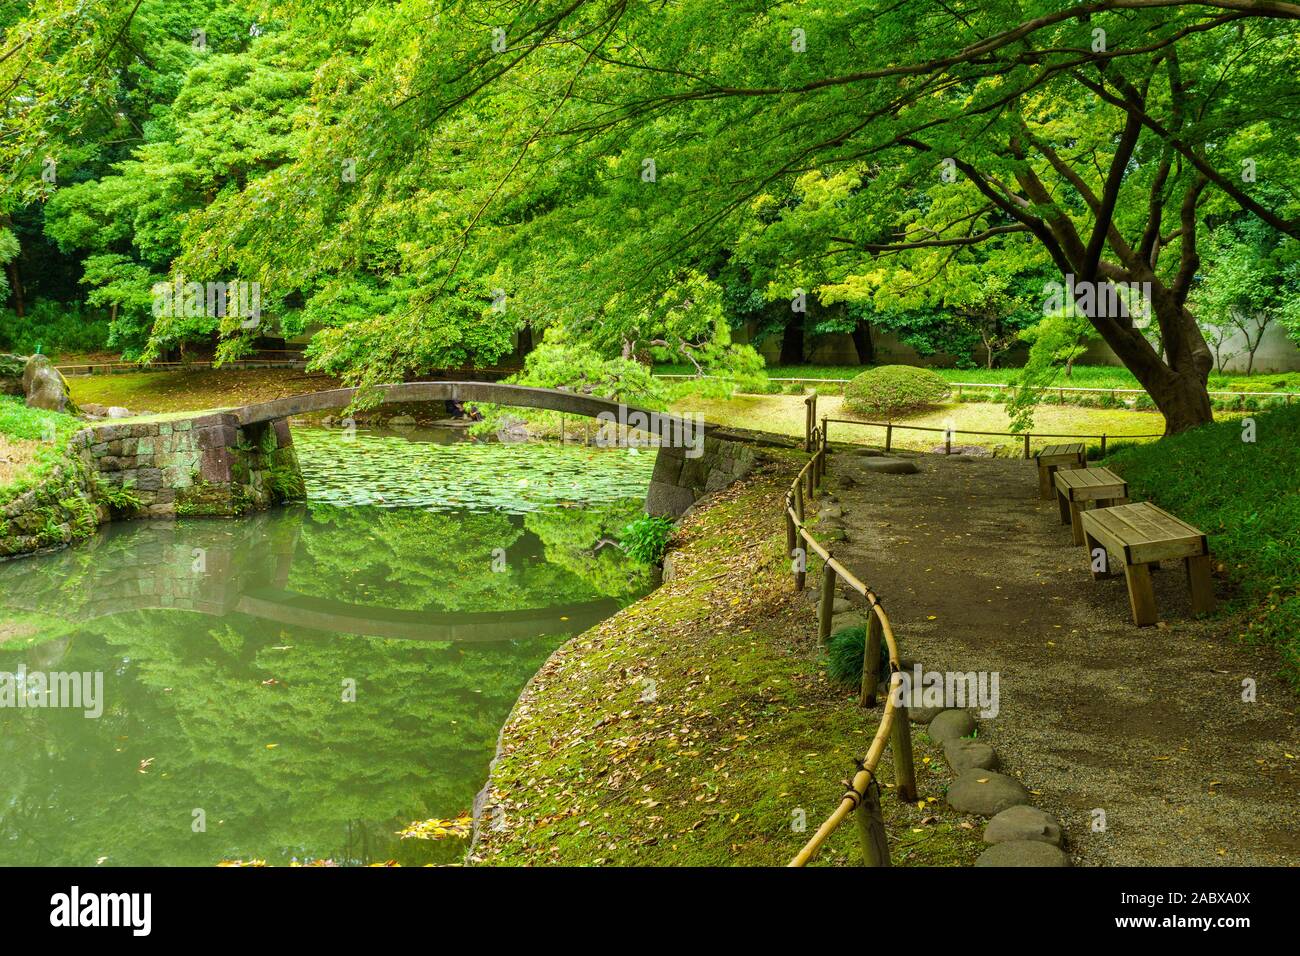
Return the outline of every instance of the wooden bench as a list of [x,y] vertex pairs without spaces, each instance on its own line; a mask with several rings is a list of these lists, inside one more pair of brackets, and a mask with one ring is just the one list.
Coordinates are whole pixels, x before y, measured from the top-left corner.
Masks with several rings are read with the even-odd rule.
[[[1166,559],[1182,559],[1187,573],[1193,613],[1211,613],[1215,606],[1207,538],[1201,531],[1147,501],[1084,511],[1081,516],[1082,527],[1094,578],[1110,577],[1110,554],[1122,555],[1132,614],[1136,626],[1148,626],[1157,622],[1150,566]],[[1098,570],[1097,558],[1101,558],[1102,570]]]
[[1053,476],[1056,471],[1062,469],[1079,469],[1086,468],[1086,456],[1084,443],[1067,443],[1047,446],[1036,454],[1039,477],[1040,497],[1044,500],[1051,500],[1054,494],[1053,485]]
[[1107,468],[1060,469],[1053,474],[1062,524],[1071,525],[1074,545],[1082,545],[1084,540],[1080,513],[1090,507],[1102,507],[1127,504],[1129,498],[1127,481]]

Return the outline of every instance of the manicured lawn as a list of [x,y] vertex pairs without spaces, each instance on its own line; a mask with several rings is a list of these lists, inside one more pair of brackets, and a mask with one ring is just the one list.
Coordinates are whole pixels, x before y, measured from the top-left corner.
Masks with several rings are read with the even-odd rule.
[[240,369],[222,370],[197,369],[171,372],[147,372],[69,377],[68,381],[74,400],[80,404],[93,403],[126,407],[134,412],[166,412],[236,406],[338,387],[337,381],[328,376],[309,374],[289,369]]
[[1281,653],[1285,675],[1300,689],[1300,497],[1296,491],[1300,474],[1300,407],[1264,411],[1253,417],[1256,441],[1244,441],[1246,421],[1223,421],[1151,444],[1121,449],[1105,461],[1129,481],[1134,500],[1149,499],[1207,533],[1211,552],[1241,590],[1235,604],[1247,609],[1243,639],[1276,645]]
[[[1210,390],[1259,391],[1294,391],[1300,393],[1300,372],[1247,375],[1236,374],[1222,375],[1212,373],[1209,383]],[[1078,388],[1139,388],[1138,382],[1127,369],[1115,366],[1076,366],[1070,377],[1060,376],[1054,386]],[[824,366],[806,365],[784,366],[768,366],[767,373],[770,378],[850,379],[864,370],[866,366]],[[952,382],[1007,384],[1018,373],[1018,369],[933,369]],[[654,368],[658,374],[689,374],[693,371],[689,366],[664,365]]]
[[[676,412],[699,412],[710,422],[800,436],[804,433],[804,398],[797,396],[775,395],[737,395],[728,400],[687,396],[673,406]],[[1115,438],[1147,434],[1160,435],[1164,430],[1163,416],[1151,412],[1044,405],[1036,409],[1034,434],[1106,435]],[[1016,437],[975,436],[970,431],[1008,431],[1010,422],[1000,403],[950,403],[938,408],[901,417],[895,423],[943,429],[951,424],[956,430],[953,444],[997,447],[1005,454],[1023,448],[1023,439]],[[884,444],[884,428],[834,424],[830,426],[831,440],[876,445]],[[892,447],[925,451],[943,444],[943,435],[935,432],[916,432],[895,428]],[[840,397],[820,395],[817,407],[819,417],[856,418],[843,410]],[[1033,439],[1032,448],[1049,443],[1051,439]]]

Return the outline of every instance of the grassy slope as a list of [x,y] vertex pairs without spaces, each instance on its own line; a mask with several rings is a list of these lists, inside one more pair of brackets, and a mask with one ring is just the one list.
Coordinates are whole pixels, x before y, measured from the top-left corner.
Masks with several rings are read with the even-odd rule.
[[1245,639],[1277,645],[1287,677],[1300,688],[1300,494],[1300,407],[1262,412],[1255,416],[1256,442],[1243,442],[1245,421],[1218,422],[1150,445],[1125,448],[1105,461],[1129,480],[1135,500],[1149,499],[1208,533],[1212,555],[1224,564],[1241,591],[1237,604],[1247,609]]
[[[778,508],[794,468],[792,457],[718,496],[708,508],[686,519],[673,544],[679,576],[637,604],[566,644],[536,676],[507,722],[489,804],[503,807],[503,829],[494,831],[489,810],[476,859],[492,864],[781,865],[788,861],[839,800],[843,781],[870,741],[879,711],[860,712],[853,698],[828,684],[815,642],[813,605],[793,594]],[[923,806],[901,803],[885,792],[885,816],[894,863],[918,865],[970,864],[982,849],[977,830],[938,799],[951,775],[920,727],[912,728]],[[818,862],[858,863],[856,832],[851,822],[833,837]],[[807,829],[798,833],[791,824],[803,814]],[[655,700],[645,700],[648,679],[654,681]],[[892,782],[887,753],[881,782]]]
[[0,463],[0,503],[10,500],[34,486],[62,460],[68,438],[80,428],[82,423],[71,415],[28,408],[20,398],[0,395],[0,456],[8,459]]

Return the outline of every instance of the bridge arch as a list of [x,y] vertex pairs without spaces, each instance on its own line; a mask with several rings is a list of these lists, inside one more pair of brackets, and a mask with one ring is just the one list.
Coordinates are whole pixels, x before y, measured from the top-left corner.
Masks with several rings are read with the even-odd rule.
[[[302,478],[288,422],[291,417],[352,406],[361,391],[357,388],[338,388],[190,415],[168,415],[103,423],[84,430],[74,441],[86,465],[111,484],[129,485],[148,517],[245,514],[301,497]],[[677,518],[704,494],[724,488],[748,473],[756,459],[751,436],[671,413],[659,413],[572,391],[488,382],[439,381],[399,383],[369,387],[367,396],[385,404],[455,400],[547,410],[608,421],[659,436],[659,448],[645,504],[649,513]]]
[[[702,429],[707,432],[711,426],[669,413],[656,413],[607,399],[565,390],[486,382],[428,381],[373,386],[369,391],[382,404],[455,400],[518,407],[536,408],[594,418],[602,417],[623,423],[641,416],[645,422],[665,422],[679,429]],[[233,410],[241,427],[321,411],[344,408],[352,404],[362,389],[357,388],[342,388],[304,394],[250,405]],[[690,430],[678,433],[693,434]]]

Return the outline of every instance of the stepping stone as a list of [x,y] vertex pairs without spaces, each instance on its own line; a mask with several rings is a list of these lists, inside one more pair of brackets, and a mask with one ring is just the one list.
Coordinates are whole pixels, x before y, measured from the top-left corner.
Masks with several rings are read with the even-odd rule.
[[867,621],[865,614],[857,610],[852,610],[844,613],[833,614],[831,621],[831,634],[833,635],[847,628],[866,626]]
[[976,731],[976,723],[974,719],[966,710],[945,710],[930,721],[928,731],[930,738],[937,743],[945,745],[948,741],[968,737]]
[[920,471],[915,462],[894,458],[879,457],[881,458],[864,458],[858,463],[864,468],[872,472],[891,474],[912,474]]
[[1018,840],[995,844],[984,851],[974,865],[978,867],[1067,867],[1071,865],[1069,856],[1062,850],[1048,843],[1029,840]]
[[941,707],[929,707],[922,706],[918,707],[908,707],[909,723],[922,724],[930,724],[934,718],[946,711],[947,708]]
[[841,518],[843,513],[842,508],[838,505],[825,505],[818,513],[818,517],[822,520],[837,519]]
[[1011,807],[1030,803],[1030,793],[1017,779],[989,770],[969,770],[960,774],[948,787],[947,800],[950,806],[959,811],[987,817],[992,817]]
[[[854,606],[846,599],[837,597],[833,600],[831,622],[831,633],[834,634],[839,629],[836,625],[836,616],[844,615],[854,610]],[[818,605],[818,617],[820,621],[821,612],[820,605]]]
[[984,832],[985,843],[995,844],[1018,841],[1036,841],[1060,847],[1063,837],[1062,830],[1056,820],[1046,813],[1034,807],[1023,805],[1011,807],[999,813],[990,820]]
[[953,771],[958,774],[970,769],[992,770],[998,766],[998,759],[995,751],[990,745],[967,738],[949,739],[944,745],[945,758]]

